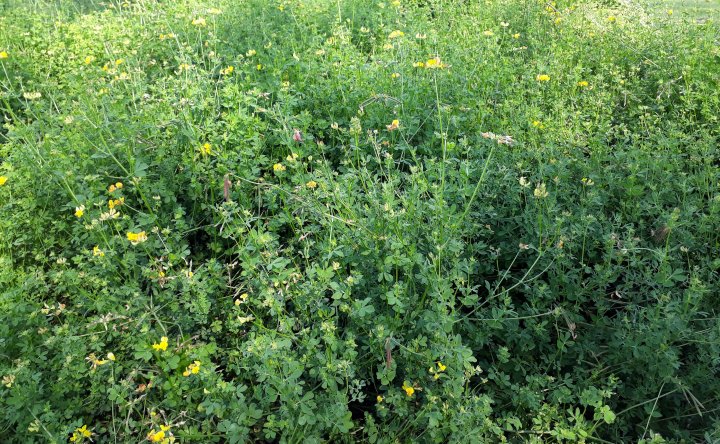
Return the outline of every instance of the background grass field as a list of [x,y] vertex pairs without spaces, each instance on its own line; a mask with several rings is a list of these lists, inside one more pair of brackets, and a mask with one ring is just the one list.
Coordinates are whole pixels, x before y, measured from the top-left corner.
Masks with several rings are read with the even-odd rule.
[[186,443],[463,442],[712,443],[720,439],[720,155],[718,140],[720,56],[716,2],[394,0],[390,1],[331,0],[31,1],[0,2],[0,439],[4,442]]

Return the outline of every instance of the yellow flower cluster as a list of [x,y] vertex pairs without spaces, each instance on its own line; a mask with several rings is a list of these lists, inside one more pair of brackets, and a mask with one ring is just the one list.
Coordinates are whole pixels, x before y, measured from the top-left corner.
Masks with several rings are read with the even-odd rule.
[[167,349],[168,345],[168,338],[164,336],[161,338],[159,343],[154,343],[152,346],[153,349],[157,351],[164,351]]
[[127,235],[127,239],[134,245],[136,245],[143,242],[147,240],[147,236],[145,232],[146,231],[142,231],[138,233],[128,232]]
[[435,364],[437,364],[437,368],[433,367],[435,366],[429,368],[429,372],[435,376],[432,377],[436,380],[440,378],[440,374],[444,372],[447,368],[443,363],[439,361]]
[[211,144],[207,143],[204,143],[199,149],[202,155],[207,155],[211,154],[211,150],[212,148]]
[[415,390],[412,386],[408,385],[407,381],[404,381],[402,388],[405,392],[408,397],[412,397],[415,391]]
[[122,197],[118,199],[112,199],[108,201],[108,205],[109,209],[113,209],[124,204],[124,197]]
[[168,437],[168,433],[170,430],[170,426],[166,425],[161,425],[159,430],[152,429],[147,435],[147,439],[151,442],[164,444],[168,444],[176,441],[170,432]]
[[404,34],[402,31],[396,30],[394,31],[393,31],[388,35],[388,39],[393,39],[404,36]]
[[200,17],[200,18],[193,19],[191,23],[195,26],[202,27],[206,26],[206,21],[204,18]]
[[541,183],[536,186],[536,187],[533,193],[535,198],[544,198],[548,197],[549,193],[547,192],[545,183]]
[[539,74],[536,76],[536,80],[540,82],[546,82],[550,80],[550,76],[546,74]]
[[307,181],[306,186],[308,188],[313,189],[317,187],[317,182],[316,182],[312,180],[308,182]]
[[273,170],[276,172],[281,172],[286,170],[286,167],[280,163],[277,163],[273,165]]
[[108,188],[108,192],[111,193],[119,189],[121,189],[123,188],[123,184],[122,182],[118,182],[114,184],[111,184]]
[[97,256],[102,257],[106,254],[99,248],[100,247],[96,245],[93,249],[93,256]]
[[580,81],[576,84],[580,87],[588,87],[589,85],[590,84],[586,81]]
[[195,360],[194,362],[189,365],[183,373],[183,376],[187,377],[191,375],[192,374],[198,374],[200,369],[201,363],[201,361]]
[[232,74],[234,70],[234,67],[232,66],[227,66],[229,67],[220,70],[220,74],[223,75],[227,75],[225,76]]
[[85,440],[85,438],[91,438],[92,434],[93,434],[91,430],[88,430],[87,425],[83,425],[82,427],[76,428],[71,437],[70,438],[70,442],[81,442]]
[[386,125],[387,130],[389,131],[393,131],[398,129],[399,127],[399,120],[396,119],[392,121],[390,125]]
[[105,360],[98,359],[94,353],[91,353],[88,357],[84,358],[91,364],[91,370],[94,371],[98,366],[102,366],[108,362],[109,361]]

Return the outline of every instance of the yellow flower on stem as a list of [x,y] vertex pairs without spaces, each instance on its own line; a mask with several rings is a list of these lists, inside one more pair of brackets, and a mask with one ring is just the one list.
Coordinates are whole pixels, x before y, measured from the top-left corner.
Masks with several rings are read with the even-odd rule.
[[540,82],[546,82],[550,80],[550,76],[546,74],[540,74],[536,76],[536,80]]
[[145,232],[146,231],[142,231],[138,233],[128,232],[127,235],[127,239],[134,245],[136,245],[143,242],[147,240],[147,236]]
[[280,163],[277,163],[273,165],[273,170],[276,172],[281,172],[286,170],[286,167]]
[[147,439],[152,442],[159,442],[164,444],[174,441],[174,438],[166,438],[166,432],[170,431],[170,426],[166,425],[161,425],[159,431],[151,430],[147,436]]
[[306,186],[308,188],[313,189],[317,187],[317,182],[316,182],[312,180],[308,182],[307,181]]
[[96,245],[93,249],[93,256],[97,256],[102,257],[105,255],[103,251]]
[[412,397],[415,391],[415,390],[411,385],[410,387],[406,381],[403,384],[402,388],[405,392],[408,397]]
[[201,363],[202,362],[197,360],[187,366],[186,370],[183,372],[183,376],[187,377],[191,375],[192,374],[198,374],[200,369]]
[[82,205],[80,206],[75,208],[75,212],[74,215],[79,218],[83,216],[85,208],[84,205]]
[[152,346],[153,349],[157,351],[163,351],[167,350],[168,344],[168,338],[164,336],[161,338],[159,343],[154,343]]
[[191,24],[195,26],[202,27],[206,26],[206,21],[205,19],[201,17],[202,18],[197,18],[192,20]]
[[9,58],[9,54],[5,51],[0,51],[0,59],[5,59]]
[[396,30],[394,31],[393,31],[388,35],[388,39],[393,39],[404,36],[404,34],[402,31]]
[[91,430],[88,430],[87,425],[83,425],[82,427],[78,428],[76,428],[72,435],[70,439],[71,442],[75,442],[82,441],[86,438],[91,438],[92,434],[93,434]]
[[544,198],[548,196],[549,194],[546,189],[546,185],[543,183],[539,183],[536,187],[533,193],[535,198]]
[[393,131],[398,129],[399,127],[399,120],[396,119],[392,121],[390,125],[386,125],[387,130],[389,131]]
[[580,87],[588,87],[589,85],[590,84],[586,81],[580,81],[576,84]]
[[201,154],[206,155],[207,155],[211,154],[211,150],[212,146],[208,143],[204,143],[200,148],[200,150]]
[[4,186],[7,183],[8,179],[6,176],[0,176],[0,186]]

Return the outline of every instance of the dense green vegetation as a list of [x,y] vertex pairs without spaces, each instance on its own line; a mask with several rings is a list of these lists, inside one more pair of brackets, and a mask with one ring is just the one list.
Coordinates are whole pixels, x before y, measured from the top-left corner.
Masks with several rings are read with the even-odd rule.
[[6,1],[0,8],[0,431],[3,442],[230,442],[715,442],[720,439],[720,153],[718,146],[720,51],[717,22],[711,17],[634,2],[409,0],[377,2],[354,0],[146,0],[120,1]]

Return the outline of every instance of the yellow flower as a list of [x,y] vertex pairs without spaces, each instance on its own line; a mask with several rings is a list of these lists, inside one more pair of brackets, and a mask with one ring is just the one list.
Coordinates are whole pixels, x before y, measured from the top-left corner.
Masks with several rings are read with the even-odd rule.
[[394,31],[393,31],[388,35],[388,39],[393,39],[404,36],[404,34],[402,31],[396,30]]
[[389,125],[386,125],[387,130],[389,131],[393,131],[399,128],[399,120],[396,119],[392,121],[393,122]]
[[206,20],[203,18],[197,18],[192,20],[192,25],[200,27],[202,27],[206,26]]
[[391,74],[391,78],[395,79],[396,78],[400,77],[400,74],[396,72]]
[[95,59],[95,57],[93,56],[86,56],[84,60],[84,63],[87,65],[91,64]]
[[4,186],[7,182],[8,178],[5,176],[0,176],[0,186]]
[[540,121],[538,120],[534,120],[533,122],[532,120],[532,125],[537,128],[541,128],[540,129],[544,128],[544,124]]
[[115,65],[118,66],[124,63],[124,59],[118,59],[115,61]]
[[251,49],[247,51],[246,54],[247,57],[251,57],[255,55],[256,55],[256,51],[253,49]]
[[204,143],[200,148],[200,152],[204,155],[209,155],[211,152],[211,145],[208,143]]
[[96,245],[93,249],[93,256],[98,256],[102,257],[105,255],[103,251]]
[[201,362],[196,360],[188,366],[184,372],[183,371],[183,376],[187,377],[191,374],[195,374],[199,373]]
[[379,403],[383,402],[384,398],[382,396],[378,395],[377,398],[376,397],[378,403]]
[[149,433],[148,438],[151,442],[161,442],[164,440],[165,436],[165,432],[166,431],[162,430],[155,432],[154,430]]
[[223,69],[221,69],[220,73],[223,75],[230,75],[234,71],[234,67],[232,66],[228,66],[227,68]]
[[123,188],[123,183],[121,182],[117,182],[115,185],[116,189],[120,189]]
[[511,36],[515,39],[519,39],[520,35],[519,33],[516,33]]
[[413,67],[419,68],[423,68],[425,67],[425,63],[423,62],[415,62],[414,64],[413,62]]
[[10,56],[9,55],[6,51],[0,51],[0,59],[6,59]]
[[175,442],[175,438],[173,437],[172,433],[169,433],[169,437],[167,436],[170,429],[170,425],[161,425],[159,430],[157,431],[153,429],[147,434],[147,439],[152,442],[158,442],[162,444],[169,444]]
[[439,372],[443,372],[448,368],[439,361],[437,362],[438,370]]
[[415,389],[411,386],[408,385],[406,381],[403,384],[402,389],[407,393],[405,394],[409,397],[412,397],[415,391]]
[[483,33],[483,35],[488,36],[493,36],[494,34],[495,33],[491,30],[485,30]]
[[546,82],[550,80],[550,76],[546,74],[539,74],[536,76],[536,80],[542,82]]
[[257,70],[259,71],[263,69],[263,65],[261,64],[257,64],[256,67]]
[[590,84],[586,81],[579,81],[577,84],[578,86],[583,87],[588,87],[589,85]]
[[84,438],[89,438],[93,435],[92,431],[87,429],[87,425],[83,425],[82,427],[78,428],[75,429],[71,438],[70,439],[71,442],[76,442],[82,440],[84,440]]
[[146,231],[142,231],[138,233],[128,232],[127,235],[127,239],[134,245],[136,245],[147,240],[147,236],[145,232]]
[[76,206],[74,215],[79,218],[83,216],[85,207],[84,206],[84,205],[79,206],[81,207],[77,207]]
[[668,11],[667,9],[667,14],[669,15],[673,15],[673,11],[674,10],[670,9]]
[[111,361],[115,361],[116,359],[114,353],[110,352],[108,353],[107,354],[107,358]]
[[611,23],[616,21],[616,17],[611,15],[606,19]]
[[122,198],[112,200],[112,199],[108,201],[108,205],[109,209],[113,209],[114,208],[120,206],[124,204],[124,197],[120,197]]
[[164,351],[167,349],[168,345],[168,338],[164,336],[162,336],[160,342],[158,343],[154,343],[152,346],[153,349],[157,351],[161,351],[160,350]]
[[548,193],[546,189],[546,185],[543,183],[539,183],[536,187],[533,193],[536,198],[544,198],[548,196]]
[[316,182],[311,180],[312,181],[307,182],[306,185],[307,188],[313,189],[317,187],[317,183]]
[[98,359],[94,353],[92,353],[87,357],[84,359],[91,363],[91,370],[93,371],[99,366],[101,366],[107,363],[107,360],[102,360]]
[[273,169],[275,172],[279,172],[287,170],[286,169],[286,167],[280,163],[277,163],[273,165]]

